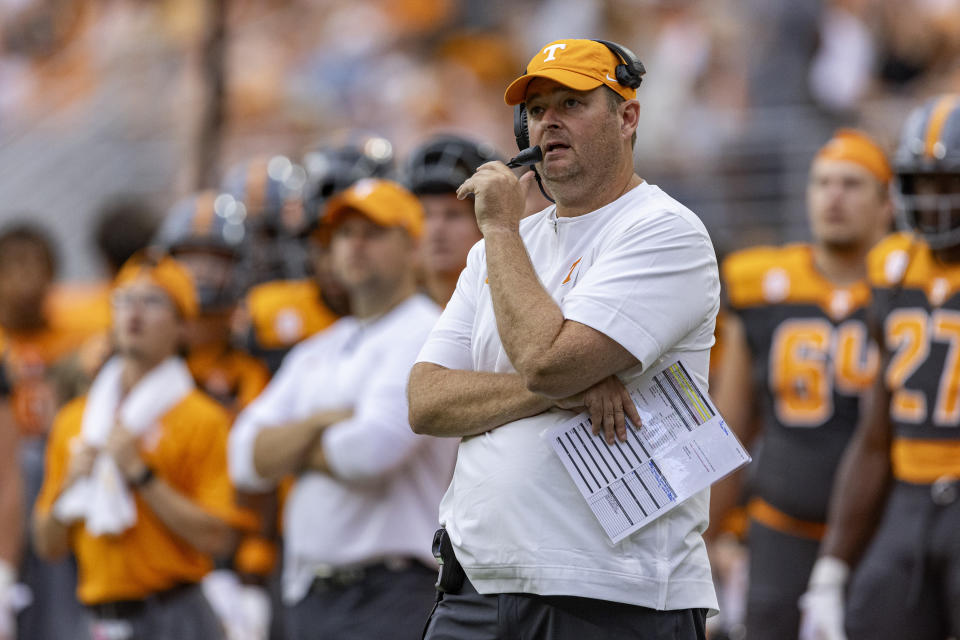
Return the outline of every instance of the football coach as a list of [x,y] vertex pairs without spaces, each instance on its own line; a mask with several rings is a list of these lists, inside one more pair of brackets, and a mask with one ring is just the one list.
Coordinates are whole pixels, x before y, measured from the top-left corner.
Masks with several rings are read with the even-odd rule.
[[[679,360],[705,389],[719,297],[718,271],[711,239],[695,214],[634,172],[632,147],[641,111],[635,94],[644,69],[633,54],[615,43],[570,39],[543,46],[505,93],[505,101],[525,111],[528,141],[544,153],[534,167],[556,204],[521,220],[526,194],[533,181],[533,171],[518,180],[504,163],[488,162],[460,186],[459,197],[474,197],[475,214],[484,239],[472,248],[455,292],[412,369],[408,388],[411,426],[419,433],[462,438],[453,480],[442,501],[437,545],[443,558],[442,593],[424,636],[431,640],[517,638],[550,640],[705,638],[705,616],[718,606],[701,532],[707,527],[709,491],[701,492],[615,545],[609,539],[542,434],[586,408],[609,443],[625,437],[625,415],[637,426],[640,419],[623,386],[647,381],[665,365]],[[466,574],[460,584],[453,572],[459,565]]]

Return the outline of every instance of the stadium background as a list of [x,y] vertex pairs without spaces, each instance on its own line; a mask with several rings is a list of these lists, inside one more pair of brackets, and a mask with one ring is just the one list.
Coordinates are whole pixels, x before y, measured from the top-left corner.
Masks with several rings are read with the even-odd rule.
[[603,37],[632,47],[649,69],[640,94],[642,121],[636,153],[640,175],[663,186],[703,217],[720,252],[758,243],[805,238],[803,193],[810,156],[838,125],[859,125],[892,146],[908,108],[925,96],[960,86],[960,1],[951,0],[0,0],[0,224],[29,211],[53,231],[62,254],[61,277],[87,280],[100,274],[90,239],[93,213],[105,198],[117,193],[145,194],[161,211],[197,187],[216,185],[230,164],[256,154],[285,153],[296,159],[333,132],[357,128],[386,135],[400,158],[432,131],[457,131],[493,141],[505,155],[514,150],[510,109],[502,103],[502,90],[539,44],[562,36]]

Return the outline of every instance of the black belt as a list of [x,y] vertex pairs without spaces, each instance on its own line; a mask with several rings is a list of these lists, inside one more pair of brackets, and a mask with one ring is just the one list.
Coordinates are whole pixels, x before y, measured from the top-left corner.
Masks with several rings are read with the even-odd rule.
[[102,619],[119,619],[139,617],[152,605],[164,603],[183,595],[193,588],[198,587],[197,583],[183,583],[166,590],[152,594],[142,599],[124,600],[87,605],[88,610],[96,617]]
[[349,567],[331,567],[318,570],[311,585],[310,591],[323,592],[347,588],[361,582],[370,575],[383,572],[397,572],[406,570],[410,568],[420,568],[426,571],[431,571],[420,561],[411,557],[396,557],[369,564]]

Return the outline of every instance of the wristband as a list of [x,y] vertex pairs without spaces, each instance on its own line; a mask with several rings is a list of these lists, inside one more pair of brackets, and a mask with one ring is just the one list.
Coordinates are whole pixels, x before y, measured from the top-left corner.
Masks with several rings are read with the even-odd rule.
[[145,465],[143,471],[135,477],[128,480],[129,486],[134,489],[140,489],[146,486],[155,478],[155,474],[152,468]]
[[13,586],[16,581],[16,572],[12,564],[0,557],[0,595],[8,588]]
[[810,589],[821,587],[843,587],[848,579],[850,569],[846,563],[838,558],[831,556],[823,556],[817,559],[811,572],[811,576],[808,584]]

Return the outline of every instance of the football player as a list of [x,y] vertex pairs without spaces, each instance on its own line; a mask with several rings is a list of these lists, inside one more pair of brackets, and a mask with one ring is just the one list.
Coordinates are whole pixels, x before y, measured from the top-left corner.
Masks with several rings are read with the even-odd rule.
[[[721,269],[727,303],[722,336],[724,355],[716,372],[714,394],[718,408],[746,445],[760,446],[756,465],[751,470],[751,497],[747,506],[750,565],[746,620],[748,637],[782,640],[797,636],[799,625],[798,601],[808,580],[825,527],[827,505],[835,469],[857,422],[860,394],[871,384],[877,364],[876,349],[870,345],[865,319],[870,293],[866,280],[866,254],[887,231],[893,216],[887,188],[892,173],[883,150],[863,132],[842,129],[817,153],[810,170],[807,191],[808,216],[813,243],[749,249],[729,255]],[[710,520],[718,524],[737,501],[742,486],[739,474],[714,487]]]
[[327,326],[340,315],[330,309],[319,296],[313,281],[307,278],[307,264],[302,245],[295,235],[305,225],[303,204],[301,198],[306,178],[304,170],[283,155],[244,162],[229,171],[223,185],[223,192],[233,199],[243,216],[248,235],[244,243],[241,264],[251,286],[244,296],[234,320],[233,331],[249,352],[264,361],[271,372],[275,371],[287,350],[294,344]]
[[476,222],[472,200],[459,200],[456,195],[457,189],[484,163],[500,159],[492,145],[477,142],[456,135],[439,135],[421,145],[412,152],[406,164],[405,177],[406,184],[419,199],[425,210],[424,226],[420,255],[423,284],[428,295],[439,305],[445,305],[452,295],[471,247],[482,238]]
[[[871,312],[881,350],[881,369],[872,391],[873,398],[842,461],[831,502],[828,531],[804,598],[803,638],[940,640],[960,636],[960,488],[960,223],[960,96],[950,95],[934,98],[910,113],[894,161],[897,208],[912,232],[893,235],[878,245],[868,256],[868,273],[873,292]],[[843,604],[848,574],[856,568],[850,581],[845,618]]]
[[[307,257],[306,268],[299,272],[292,271],[259,278],[262,283],[251,288],[246,296],[235,329],[240,334],[252,353],[266,362],[271,372],[275,372],[289,349],[298,342],[325,328],[349,310],[345,294],[335,279],[331,277],[323,242],[313,242],[325,204],[330,197],[362,178],[387,176],[393,169],[393,146],[384,138],[359,134],[349,138],[343,145],[322,146],[304,155],[304,182],[298,189],[296,202],[289,201],[280,209],[265,212],[261,217],[276,219],[277,238],[283,241],[280,253],[298,256],[302,263],[305,250]],[[252,194],[256,185],[272,184],[268,164],[265,178],[253,179],[260,174],[252,170],[246,174],[251,183],[246,192]],[[269,201],[263,198],[253,200]]]
[[241,278],[243,273],[238,267],[247,233],[244,217],[237,202],[229,196],[209,189],[189,197],[176,204],[168,214],[155,242],[181,262],[193,276],[198,293],[200,313],[188,326],[188,367],[200,386],[234,416],[263,390],[270,376],[262,363],[232,345],[230,341],[230,318],[244,288]]

